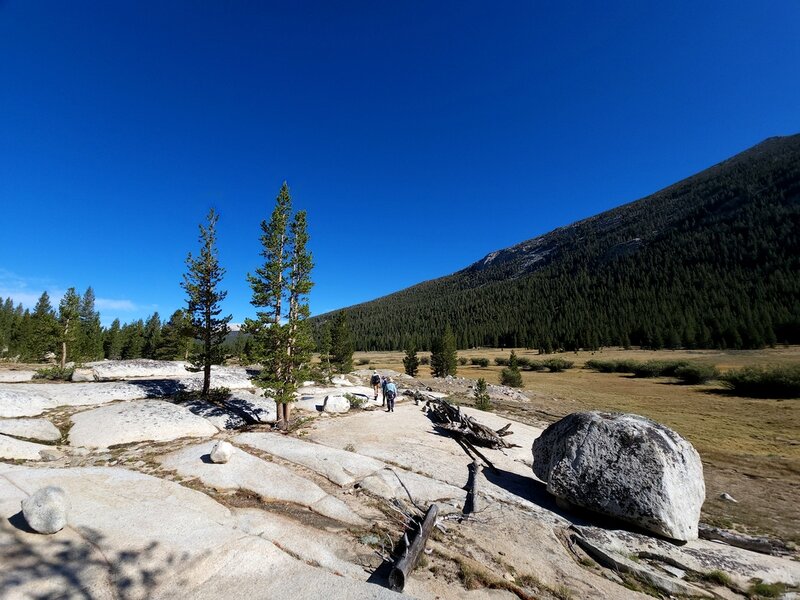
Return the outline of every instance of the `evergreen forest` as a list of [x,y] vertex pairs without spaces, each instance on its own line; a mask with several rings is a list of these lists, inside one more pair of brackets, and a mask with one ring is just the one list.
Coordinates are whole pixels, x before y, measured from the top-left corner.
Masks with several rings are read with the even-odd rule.
[[[180,359],[187,360],[195,344],[190,321],[183,310],[176,311],[164,322],[157,312],[148,317],[123,324],[116,318],[109,327],[101,327],[99,311],[95,310],[93,289],[89,287],[82,296],[72,288],[67,291],[57,307],[53,307],[46,291],[41,295],[33,311],[14,304],[10,297],[0,304],[0,357],[25,362],[38,362],[59,357],[63,346],[66,350],[66,360],[72,362],[88,362],[93,360],[146,358],[166,360]],[[232,340],[227,349],[232,353],[238,352],[246,340]]]
[[449,324],[460,348],[487,346],[537,348],[544,352],[615,345],[654,348],[755,348],[782,343],[800,343],[800,135],[770,139],[736,156],[650,196],[492,254],[457,273],[423,283],[373,301],[314,317],[316,330],[341,312],[347,313],[356,350],[399,350],[412,346],[428,350]]

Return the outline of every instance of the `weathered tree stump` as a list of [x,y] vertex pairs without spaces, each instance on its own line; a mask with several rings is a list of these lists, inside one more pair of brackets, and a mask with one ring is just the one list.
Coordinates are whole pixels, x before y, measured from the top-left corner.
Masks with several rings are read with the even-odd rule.
[[469,466],[469,477],[467,485],[467,493],[462,514],[465,519],[469,517],[469,515],[478,511],[478,481],[482,467],[475,458]]
[[432,504],[428,509],[416,535],[410,545],[405,548],[403,554],[395,563],[389,576],[389,586],[393,591],[402,592],[407,578],[409,574],[415,567],[424,549],[428,539],[435,524],[438,512],[438,508],[436,504]]

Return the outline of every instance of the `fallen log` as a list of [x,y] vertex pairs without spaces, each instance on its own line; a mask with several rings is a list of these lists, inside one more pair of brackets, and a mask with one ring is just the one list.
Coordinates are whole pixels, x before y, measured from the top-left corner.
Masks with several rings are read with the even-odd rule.
[[428,400],[427,406],[429,417],[441,428],[475,446],[489,447],[494,449],[520,447],[517,445],[502,439],[514,432],[509,431],[510,423],[496,431],[480,423],[473,417],[469,417],[462,414],[459,407],[454,406],[442,399]]
[[758,537],[741,534],[700,523],[698,529],[700,538],[712,541],[720,541],[732,546],[741,548],[759,553],[771,555],[782,555],[793,554],[793,549],[788,545],[780,540],[764,537]]
[[435,524],[438,512],[438,508],[436,504],[432,504],[428,509],[416,535],[411,543],[405,548],[403,553],[398,559],[393,567],[389,576],[389,586],[392,591],[402,592],[407,578],[409,574],[415,567],[424,549],[428,539]]
[[712,594],[705,590],[691,584],[658,572],[646,565],[638,563],[614,552],[604,549],[578,534],[572,534],[571,540],[600,565],[618,573],[627,573],[670,595],[679,595],[691,597],[714,598]]

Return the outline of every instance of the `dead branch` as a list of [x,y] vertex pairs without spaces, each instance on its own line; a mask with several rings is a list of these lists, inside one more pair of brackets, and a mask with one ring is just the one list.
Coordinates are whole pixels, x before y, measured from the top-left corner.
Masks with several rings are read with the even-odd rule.
[[497,449],[520,447],[515,444],[507,442],[503,438],[514,433],[509,430],[511,423],[496,431],[480,423],[473,417],[468,417],[461,413],[460,407],[454,406],[445,400],[441,399],[429,399],[426,406],[430,417],[438,427],[447,431],[452,435],[473,445]]
[[750,536],[718,528],[700,522],[699,527],[699,538],[714,541],[720,541],[729,545],[764,554],[773,555],[784,555],[793,554],[793,549],[787,544],[779,540],[771,538]]

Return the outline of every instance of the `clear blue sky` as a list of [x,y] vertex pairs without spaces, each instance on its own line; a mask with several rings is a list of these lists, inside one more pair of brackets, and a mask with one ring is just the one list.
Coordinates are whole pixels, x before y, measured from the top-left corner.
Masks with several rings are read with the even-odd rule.
[[180,283],[187,251],[197,249],[197,226],[212,205],[221,213],[219,247],[229,295],[224,307],[237,323],[253,313],[245,275],[259,264],[259,221],[268,217],[282,180],[288,180],[296,207],[307,209],[315,267],[311,307],[314,314],[368,300],[458,270],[486,254],[651,193],[769,137],[800,132],[800,4],[797,0],[692,2],[294,2],[46,1],[0,0],[0,294],[31,305],[45,288],[56,297],[67,287],[94,287],[104,322],[136,319],[158,309],[163,318],[184,304]]

